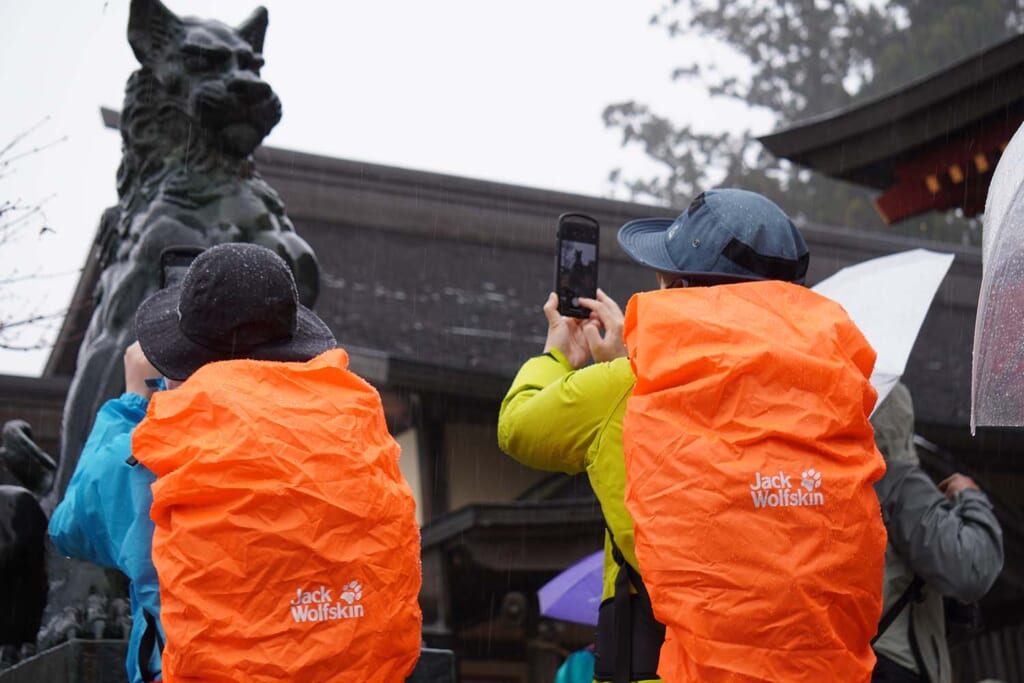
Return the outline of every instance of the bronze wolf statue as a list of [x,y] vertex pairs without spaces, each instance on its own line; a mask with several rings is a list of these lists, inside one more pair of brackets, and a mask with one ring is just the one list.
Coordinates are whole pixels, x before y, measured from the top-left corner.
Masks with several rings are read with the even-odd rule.
[[[216,21],[178,17],[157,0],[131,0],[128,40],[141,66],[128,80],[121,120],[123,155],[117,178],[119,204],[104,211],[94,252],[101,270],[94,294],[94,309],[77,357],[77,366],[65,405],[60,456],[52,486],[41,504],[48,515],[58,504],[74,471],[94,417],[103,402],[123,391],[123,351],[135,339],[134,316],[138,305],[160,285],[160,254],[168,246],[206,247],[228,241],[254,242],[275,250],[293,269],[302,302],[312,308],[318,292],[319,267],[312,249],[296,232],[277,193],[255,171],[251,154],[281,118],[281,103],[269,85],[260,78],[261,56],[269,15],[261,6],[236,29]],[[58,557],[49,557],[50,596],[46,611],[51,622],[67,611],[81,612],[89,594],[116,595],[120,578],[93,566]]]
[[268,15],[262,6],[236,29],[216,21],[177,17],[157,0],[132,0],[127,38],[141,66],[128,80],[121,120],[123,155],[117,180],[120,202],[103,216],[97,248],[102,271],[95,295],[95,308],[78,355],[77,368],[65,407],[61,454],[49,508],[55,507],[66,488],[96,412],[105,400],[117,395],[123,385],[122,352],[134,339],[134,314],[140,302],[158,287],[160,251],[171,245],[207,246],[226,241],[255,242],[276,250],[292,267],[304,305],[313,306],[318,290],[318,265],[311,247],[297,235],[276,192],[255,172],[251,154],[281,118],[280,100],[259,74]]

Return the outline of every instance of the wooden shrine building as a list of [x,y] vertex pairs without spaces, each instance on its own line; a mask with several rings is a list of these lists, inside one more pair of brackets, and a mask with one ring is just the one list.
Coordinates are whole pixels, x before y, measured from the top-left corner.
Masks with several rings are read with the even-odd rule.
[[1003,149],[1024,119],[1024,33],[892,92],[758,138],[776,156],[831,176],[882,191],[874,204],[886,223],[895,223],[925,212],[959,209],[969,218],[983,212],[989,181]]

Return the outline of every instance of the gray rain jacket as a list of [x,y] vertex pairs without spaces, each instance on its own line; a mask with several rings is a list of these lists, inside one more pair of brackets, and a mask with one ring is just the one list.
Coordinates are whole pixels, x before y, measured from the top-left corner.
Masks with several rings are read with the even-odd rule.
[[929,476],[922,471],[913,444],[914,413],[910,393],[904,385],[898,384],[870,418],[876,430],[876,444],[887,462],[887,474],[875,485],[888,535],[884,573],[883,616],[908,588],[916,573],[925,583],[920,602],[908,604],[874,644],[875,651],[919,674],[909,641],[908,619],[913,618],[914,631],[930,683],[950,683],[951,672],[942,597],[948,596],[966,603],[978,600],[990,589],[1003,566],[1002,532],[986,494],[970,489],[959,493],[951,500],[940,492]]

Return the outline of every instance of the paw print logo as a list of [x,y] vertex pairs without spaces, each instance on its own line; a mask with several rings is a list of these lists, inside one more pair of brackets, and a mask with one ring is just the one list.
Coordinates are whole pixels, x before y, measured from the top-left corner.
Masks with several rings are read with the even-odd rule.
[[340,596],[346,603],[351,605],[355,601],[360,600],[362,596],[362,586],[357,580],[344,585]]
[[813,467],[801,473],[801,485],[810,492],[813,491],[821,486],[821,473],[816,471]]

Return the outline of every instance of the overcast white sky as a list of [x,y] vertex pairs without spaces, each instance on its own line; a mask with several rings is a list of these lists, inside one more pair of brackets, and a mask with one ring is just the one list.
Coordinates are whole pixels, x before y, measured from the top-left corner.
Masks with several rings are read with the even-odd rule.
[[[611,195],[607,174],[616,165],[635,170],[651,169],[639,153],[621,148],[618,132],[604,128],[600,115],[606,104],[628,99],[649,103],[664,114],[705,127],[770,129],[772,121],[724,104],[707,102],[694,88],[671,82],[670,73],[689,50],[711,49],[697,40],[672,40],[647,22],[661,0],[475,0],[263,1],[270,14],[263,75],[283,101],[284,117],[266,141],[268,145],[345,158],[598,196]],[[0,0],[0,148],[22,131],[46,120],[21,147],[26,149],[68,136],[66,141],[14,163],[13,171],[0,178],[0,197],[32,204],[45,200],[46,224],[55,231],[39,234],[40,222],[0,249],[0,277],[46,275],[0,289],[0,311],[23,315],[66,308],[104,207],[116,203],[115,174],[120,155],[120,135],[101,126],[100,105],[120,109],[125,79],[137,66],[125,37],[129,0]],[[235,26],[258,5],[252,0],[164,0],[175,13],[216,18]],[[39,375],[49,350],[30,352],[0,351],[0,374]],[[41,334],[37,329],[20,341],[33,344]]]

